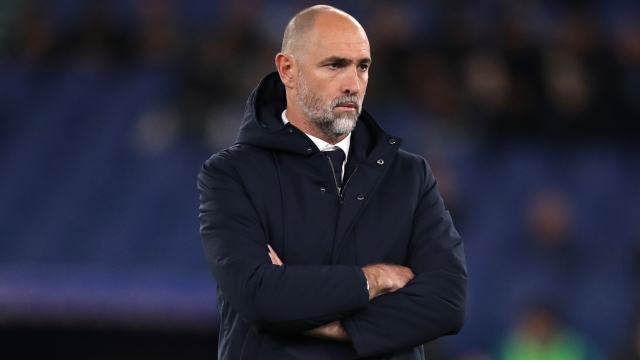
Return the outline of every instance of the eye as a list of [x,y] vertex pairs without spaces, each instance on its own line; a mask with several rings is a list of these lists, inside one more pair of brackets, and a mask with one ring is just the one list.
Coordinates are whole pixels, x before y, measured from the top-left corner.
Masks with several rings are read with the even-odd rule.
[[369,66],[368,64],[361,64],[358,66],[360,70],[364,71],[368,70]]
[[328,67],[333,70],[337,70],[339,68],[339,64],[336,62],[328,64],[327,65]]

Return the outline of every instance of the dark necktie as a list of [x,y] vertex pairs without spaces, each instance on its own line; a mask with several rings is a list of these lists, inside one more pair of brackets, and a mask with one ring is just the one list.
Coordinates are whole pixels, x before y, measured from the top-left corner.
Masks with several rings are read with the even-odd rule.
[[342,166],[346,156],[343,150],[338,148],[339,149],[328,151],[324,151],[324,153],[330,160],[333,166],[335,177],[338,187],[342,187]]

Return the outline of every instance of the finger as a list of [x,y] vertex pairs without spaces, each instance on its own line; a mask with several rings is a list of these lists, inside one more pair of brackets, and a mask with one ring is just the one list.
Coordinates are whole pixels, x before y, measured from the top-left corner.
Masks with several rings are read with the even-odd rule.
[[283,265],[282,261],[279,258],[277,254],[269,244],[268,247],[270,251],[271,257],[272,255],[275,260],[275,264],[279,265]]
[[268,252],[270,258],[272,262],[272,264],[277,265],[278,265],[277,261],[276,260],[270,251],[269,254]]
[[272,264],[282,266],[283,264],[282,262],[277,255],[269,245],[270,252],[268,253],[272,262]]
[[283,263],[275,253],[272,253],[272,257],[273,256],[276,263],[276,265],[282,266],[283,264]]

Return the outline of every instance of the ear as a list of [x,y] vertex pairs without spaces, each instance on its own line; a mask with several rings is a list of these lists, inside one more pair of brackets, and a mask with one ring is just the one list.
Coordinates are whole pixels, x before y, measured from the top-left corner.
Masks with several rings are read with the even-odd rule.
[[296,81],[297,72],[298,72],[296,60],[290,55],[283,53],[277,53],[275,60],[277,70],[284,85],[288,88],[293,88]]

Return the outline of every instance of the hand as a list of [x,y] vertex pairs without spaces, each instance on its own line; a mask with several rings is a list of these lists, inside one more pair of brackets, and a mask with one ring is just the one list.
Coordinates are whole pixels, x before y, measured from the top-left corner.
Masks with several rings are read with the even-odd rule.
[[347,342],[351,341],[351,340],[339,321],[335,321],[330,323],[308,331],[303,332],[303,334],[309,336],[321,339],[342,341]]
[[369,296],[370,300],[380,295],[395,291],[405,286],[415,276],[411,269],[398,265],[376,264],[363,267],[362,269],[366,277],[369,284]]
[[280,266],[284,265],[283,264],[283,263],[279,258],[276,253],[272,248],[270,245],[267,245],[269,249],[269,255],[271,259],[272,263],[272,264]]

